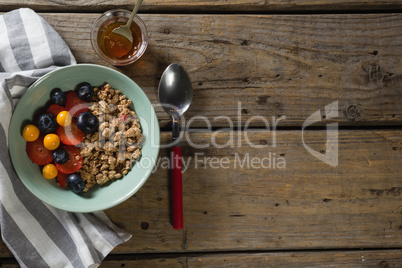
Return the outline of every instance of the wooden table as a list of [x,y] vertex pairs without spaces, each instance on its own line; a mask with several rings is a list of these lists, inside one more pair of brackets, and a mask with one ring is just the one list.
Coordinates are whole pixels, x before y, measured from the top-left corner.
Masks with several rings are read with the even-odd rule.
[[[42,15],[64,38],[79,63],[93,63],[112,67],[129,76],[143,88],[152,103],[157,104],[157,87],[164,68],[173,61],[182,64],[191,76],[194,88],[193,104],[185,116],[188,132],[183,141],[183,157],[189,164],[184,174],[184,230],[174,230],[170,222],[168,170],[160,165],[141,189],[126,202],[106,212],[118,226],[133,234],[133,239],[113,250],[100,267],[212,267],[216,266],[255,267],[402,267],[402,14],[402,1],[349,0],[231,1],[205,1],[145,0],[139,14],[148,26],[150,41],[148,49],[140,61],[130,66],[117,68],[109,65],[94,54],[89,41],[90,26],[101,13],[112,8],[133,8],[126,0],[28,1],[2,0],[0,6],[1,12],[28,6]],[[157,113],[162,131],[161,140],[165,143],[170,140],[170,118],[157,106]],[[1,244],[0,255],[2,267],[19,267],[5,245]],[[168,158],[168,149],[161,149],[160,160]],[[305,128],[309,117],[317,122]],[[338,145],[338,156],[334,154],[336,146],[327,149],[327,145]],[[325,164],[324,153],[331,157]]]

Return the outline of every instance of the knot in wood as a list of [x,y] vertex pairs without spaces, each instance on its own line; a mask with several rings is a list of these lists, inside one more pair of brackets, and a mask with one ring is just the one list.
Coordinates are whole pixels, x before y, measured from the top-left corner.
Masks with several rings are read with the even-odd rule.
[[358,108],[357,105],[353,104],[348,106],[347,107],[344,111],[345,117],[349,120],[354,120],[358,117],[360,113]]
[[328,82],[331,83],[335,83],[336,81],[336,79],[335,78],[331,76],[331,77],[328,78]]
[[381,267],[385,268],[388,267],[388,265],[386,261],[382,261],[380,264],[380,268]]
[[248,46],[250,42],[248,41],[250,40],[242,40],[241,45],[242,46]]
[[378,65],[377,68],[371,69],[371,73],[370,71],[369,74],[370,81],[379,82],[383,80],[384,76],[384,74],[382,70]]
[[377,62],[367,62],[363,64],[362,68],[367,74],[369,83],[370,82],[381,82],[384,78],[385,75],[383,70]]
[[241,110],[241,113],[244,114],[248,114],[249,113],[249,109],[244,108],[244,109]]
[[267,141],[265,140],[260,140],[260,144],[263,145],[267,145]]
[[397,151],[401,150],[402,144],[402,142],[393,142],[392,145],[392,149],[393,151]]

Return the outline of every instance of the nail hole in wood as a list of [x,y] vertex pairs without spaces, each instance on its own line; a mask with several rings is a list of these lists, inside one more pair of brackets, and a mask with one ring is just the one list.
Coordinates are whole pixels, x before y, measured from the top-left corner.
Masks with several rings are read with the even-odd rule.
[[241,45],[244,46],[248,46],[249,45],[249,41],[247,40],[242,40]]
[[140,229],[147,230],[149,227],[149,223],[145,222],[141,222],[140,227],[142,228]]

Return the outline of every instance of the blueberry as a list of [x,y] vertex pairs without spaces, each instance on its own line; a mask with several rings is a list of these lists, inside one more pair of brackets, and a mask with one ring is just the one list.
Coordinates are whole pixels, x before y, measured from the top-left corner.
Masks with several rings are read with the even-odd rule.
[[63,106],[65,105],[66,99],[65,93],[59,88],[55,88],[51,91],[50,95],[51,101],[55,104],[57,104]]
[[84,112],[80,114],[79,114],[77,118],[77,126],[80,130],[86,134],[89,134],[94,132],[98,129],[99,123],[98,119],[95,115],[90,112]]
[[52,157],[55,162],[59,164],[64,164],[69,160],[69,156],[66,150],[62,149],[58,148],[60,149],[57,149],[53,152]]
[[79,83],[75,88],[75,91],[78,93],[78,97],[83,100],[88,101],[90,101],[92,98],[94,94],[94,92],[92,87],[90,83],[86,82],[81,82],[83,83]]
[[79,174],[75,173],[74,174],[70,174],[67,179],[67,184],[70,190],[75,193],[77,194],[82,192],[85,187],[85,183],[81,176]]
[[40,131],[45,134],[52,133],[50,132],[55,132],[58,126],[58,125],[55,118],[56,117],[51,114],[42,114],[38,119],[37,126]]

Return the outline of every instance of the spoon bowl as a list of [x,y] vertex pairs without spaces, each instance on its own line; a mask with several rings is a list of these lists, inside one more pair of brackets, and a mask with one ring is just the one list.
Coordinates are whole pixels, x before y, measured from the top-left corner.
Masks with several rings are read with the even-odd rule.
[[185,112],[189,107],[192,101],[193,94],[192,85],[190,79],[188,75],[181,65],[174,63],[168,66],[164,72],[161,78],[159,85],[159,100],[162,105],[163,109],[174,119],[179,119]]

